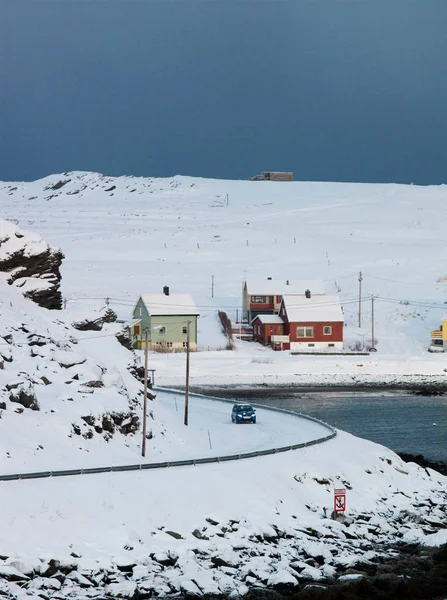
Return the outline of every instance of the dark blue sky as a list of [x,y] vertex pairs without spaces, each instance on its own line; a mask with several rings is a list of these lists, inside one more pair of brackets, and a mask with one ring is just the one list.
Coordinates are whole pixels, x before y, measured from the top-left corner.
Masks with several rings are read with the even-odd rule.
[[447,182],[447,0],[49,0],[0,0],[0,180],[28,180],[67,170],[91,170],[113,175],[169,176],[177,174],[244,179],[263,170],[294,170],[296,179],[346,181],[438,183]]

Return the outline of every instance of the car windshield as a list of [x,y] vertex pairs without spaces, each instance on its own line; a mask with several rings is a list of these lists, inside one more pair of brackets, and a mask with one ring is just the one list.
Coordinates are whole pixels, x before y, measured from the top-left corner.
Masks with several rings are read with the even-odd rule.
[[241,412],[250,411],[254,410],[252,406],[247,404],[248,405],[238,405],[234,407],[234,410],[237,412]]

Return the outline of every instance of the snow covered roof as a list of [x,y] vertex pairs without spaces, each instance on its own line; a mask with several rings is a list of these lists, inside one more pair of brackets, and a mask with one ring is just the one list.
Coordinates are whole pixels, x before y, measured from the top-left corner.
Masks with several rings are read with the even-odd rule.
[[290,295],[283,295],[283,302],[286,309],[287,317],[290,322],[343,322],[344,319],[339,297],[337,296],[320,296],[308,298]]
[[283,324],[284,322],[282,318],[278,315],[272,314],[259,314],[253,319],[252,320],[252,324],[255,319],[260,319],[261,323],[268,324]]
[[299,295],[304,295],[306,290],[310,290],[313,295],[323,295],[325,292],[323,281],[319,280],[288,280],[263,278],[265,279],[260,279],[246,280],[247,293],[253,295],[282,295],[286,294]]
[[141,295],[142,300],[151,316],[182,315],[198,315],[199,313],[193,299],[189,294],[179,293],[166,295],[163,293],[146,293]]

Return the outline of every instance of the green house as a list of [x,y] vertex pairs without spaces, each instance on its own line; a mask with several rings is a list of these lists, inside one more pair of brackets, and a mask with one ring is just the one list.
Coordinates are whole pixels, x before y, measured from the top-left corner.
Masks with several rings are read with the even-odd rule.
[[197,349],[197,320],[199,316],[194,300],[189,294],[169,294],[169,288],[165,285],[163,293],[154,293],[142,294],[134,307],[132,315],[134,320],[129,327],[133,348],[144,349],[146,330],[148,334],[149,349],[157,351],[185,351],[187,346],[187,331],[189,323],[190,338],[189,345],[191,350]]

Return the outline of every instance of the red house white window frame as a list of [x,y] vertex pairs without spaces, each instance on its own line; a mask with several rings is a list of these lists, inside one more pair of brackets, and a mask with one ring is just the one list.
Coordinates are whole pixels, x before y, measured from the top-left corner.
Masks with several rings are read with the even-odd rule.
[[299,338],[303,338],[307,339],[310,338],[314,338],[314,327],[312,326],[297,326],[296,331],[296,337]]

